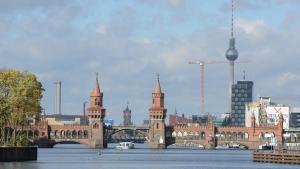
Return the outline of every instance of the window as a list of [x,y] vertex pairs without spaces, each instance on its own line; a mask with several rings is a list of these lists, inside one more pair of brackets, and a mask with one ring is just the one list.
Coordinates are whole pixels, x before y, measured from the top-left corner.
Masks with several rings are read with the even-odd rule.
[[99,128],[99,124],[98,123],[94,123],[93,128]]
[[156,129],[159,129],[159,123],[156,123]]

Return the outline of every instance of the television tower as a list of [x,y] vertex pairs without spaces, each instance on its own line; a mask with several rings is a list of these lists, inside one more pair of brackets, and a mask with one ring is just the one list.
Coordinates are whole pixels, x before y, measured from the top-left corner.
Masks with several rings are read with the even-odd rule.
[[232,108],[231,102],[232,96],[232,86],[234,83],[234,62],[238,57],[238,52],[235,48],[235,40],[233,32],[234,21],[233,14],[234,5],[233,0],[231,2],[231,35],[229,41],[229,49],[227,49],[226,53],[226,57],[229,62],[230,70],[229,87],[229,112],[231,112]]

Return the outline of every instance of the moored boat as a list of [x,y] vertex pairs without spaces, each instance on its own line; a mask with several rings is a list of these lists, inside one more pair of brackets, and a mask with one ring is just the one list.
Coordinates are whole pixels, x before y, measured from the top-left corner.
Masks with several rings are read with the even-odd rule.
[[217,149],[229,149],[230,148],[228,144],[224,145],[220,145],[215,148]]
[[134,149],[134,143],[130,142],[120,142],[116,147],[116,148],[121,150],[128,149]]

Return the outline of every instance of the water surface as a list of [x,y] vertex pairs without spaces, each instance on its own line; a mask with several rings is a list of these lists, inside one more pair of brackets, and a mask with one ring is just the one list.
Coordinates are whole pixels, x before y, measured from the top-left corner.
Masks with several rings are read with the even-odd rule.
[[84,145],[75,144],[71,145],[63,144],[54,146],[56,147],[52,149],[38,149],[38,160],[33,162],[24,162],[0,163],[0,169],[225,169],[229,168],[238,169],[299,169],[299,165],[272,164],[264,163],[254,163],[250,160],[252,159],[251,151],[245,150],[204,150],[184,148],[168,147],[168,149],[162,150],[150,150],[146,144],[136,144],[136,149],[126,150],[121,151],[114,148],[116,144],[109,144],[109,148],[100,151],[101,155],[97,152],[100,150],[90,149]]

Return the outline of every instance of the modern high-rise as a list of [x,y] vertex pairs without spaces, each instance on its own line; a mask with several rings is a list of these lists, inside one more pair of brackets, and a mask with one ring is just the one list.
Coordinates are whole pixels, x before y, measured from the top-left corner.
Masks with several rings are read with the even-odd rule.
[[289,126],[291,128],[300,128],[300,112],[291,112],[290,117],[291,115],[290,119]]
[[231,92],[232,90],[231,97],[232,95],[231,102],[231,125],[234,126],[245,126],[245,104],[252,102],[252,96],[253,86],[253,82],[251,81],[238,81],[237,84],[234,84],[233,83]]

